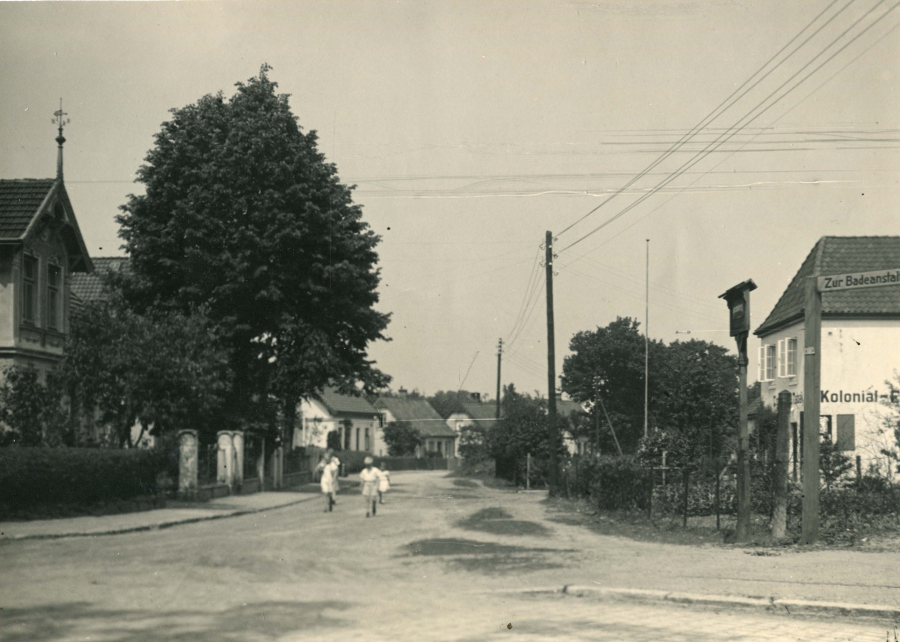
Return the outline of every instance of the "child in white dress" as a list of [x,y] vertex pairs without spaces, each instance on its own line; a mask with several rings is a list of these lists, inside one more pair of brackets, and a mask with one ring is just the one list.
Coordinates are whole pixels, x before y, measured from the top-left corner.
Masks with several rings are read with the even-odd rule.
[[366,457],[364,461],[365,467],[360,474],[361,490],[366,506],[366,517],[374,516],[376,512],[377,498],[379,482],[382,473],[374,466],[374,461],[372,457]]
[[383,462],[381,471],[380,472],[380,476],[378,488],[378,496],[380,504],[384,504],[384,495],[390,488],[390,474],[387,468],[386,462]]
[[337,484],[338,466],[337,459],[326,452],[325,457],[319,462],[317,469],[320,473],[320,487],[325,499],[325,512],[331,512],[335,503],[334,496],[338,489]]

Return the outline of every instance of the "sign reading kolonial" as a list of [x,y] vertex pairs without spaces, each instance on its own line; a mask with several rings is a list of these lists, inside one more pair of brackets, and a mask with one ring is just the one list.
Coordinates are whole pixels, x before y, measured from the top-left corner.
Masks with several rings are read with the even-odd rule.
[[818,291],[823,292],[846,289],[894,285],[900,285],[900,268],[868,272],[859,272],[818,277]]

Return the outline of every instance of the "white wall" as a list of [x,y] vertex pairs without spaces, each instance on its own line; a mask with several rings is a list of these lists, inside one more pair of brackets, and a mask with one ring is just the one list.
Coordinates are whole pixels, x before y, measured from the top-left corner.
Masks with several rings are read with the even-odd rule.
[[[885,457],[878,452],[885,447],[896,447],[893,434],[884,428],[889,390],[887,380],[896,381],[897,372],[900,368],[900,320],[831,320],[825,319],[822,323],[821,349],[822,353],[820,415],[832,417],[833,434],[836,439],[837,415],[855,415],[855,452],[846,454],[861,456],[864,468],[870,463],[884,467],[887,463]],[[777,344],[777,340],[789,337],[798,337],[798,371],[795,377],[777,377],[774,381],[761,383],[762,396],[765,404],[773,408],[777,405],[777,394],[782,390],[789,390],[793,396],[791,421],[799,422],[799,413],[802,409],[804,328],[802,322],[761,339],[761,344]],[[756,365],[752,354],[750,368]]]
[[[345,443],[343,434],[345,418],[332,416],[321,402],[314,400],[303,400],[298,407],[298,425],[295,429],[293,447],[317,446],[324,449],[327,444],[327,434],[333,430],[337,430],[342,436],[342,448]],[[351,424],[350,431],[351,438],[350,445],[350,450],[365,450],[365,431],[369,430],[370,452],[377,456],[383,456],[387,454],[387,449],[383,437],[383,433],[374,413],[371,419],[355,417],[350,417]],[[359,444],[357,448],[357,429],[359,429]]]

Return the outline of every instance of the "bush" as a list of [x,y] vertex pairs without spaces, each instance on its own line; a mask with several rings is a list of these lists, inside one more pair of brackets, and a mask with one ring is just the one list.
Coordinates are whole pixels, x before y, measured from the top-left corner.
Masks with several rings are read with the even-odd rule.
[[628,510],[637,509],[646,510],[649,496],[649,485],[651,481],[649,470],[641,466],[640,461],[633,456],[615,457],[601,457],[579,467],[579,477],[582,473],[590,478],[590,493],[598,508],[605,510]]
[[85,506],[159,493],[156,479],[177,478],[178,463],[177,451],[133,449],[123,450],[71,448],[44,448],[13,447],[0,449],[0,518],[5,518],[17,512],[52,505],[70,505]]

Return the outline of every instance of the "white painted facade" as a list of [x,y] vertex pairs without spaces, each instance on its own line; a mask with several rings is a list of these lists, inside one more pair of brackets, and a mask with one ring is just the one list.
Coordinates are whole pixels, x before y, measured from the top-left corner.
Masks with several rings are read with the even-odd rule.
[[[896,384],[900,363],[900,320],[826,319],[822,319],[821,342],[822,356],[820,410],[822,432],[830,432],[832,439],[852,457],[860,455],[864,471],[871,464],[890,474],[890,462],[879,452],[883,448],[897,448],[892,431],[886,429],[885,418],[891,413],[886,404],[891,402],[889,380]],[[799,427],[803,393],[804,325],[802,321],[759,338],[760,348],[757,354],[757,374],[764,403],[774,409],[777,405],[777,395],[783,390],[791,391],[793,398],[791,422]],[[788,342],[794,340],[797,350],[792,351]]]
[[316,446],[324,449],[327,444],[327,434],[334,430],[339,433],[343,450],[366,451],[376,456],[387,456],[387,449],[383,436],[381,415],[374,413],[369,417],[356,414],[332,415],[324,404],[317,400],[303,400],[298,407],[298,424],[295,428],[292,447]]

